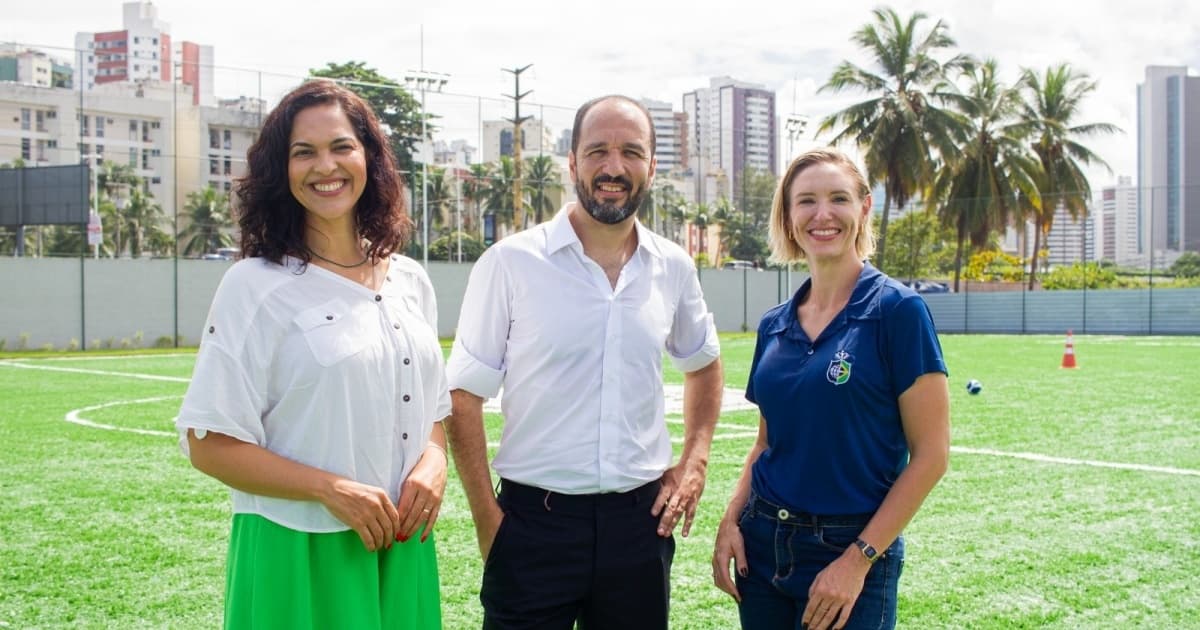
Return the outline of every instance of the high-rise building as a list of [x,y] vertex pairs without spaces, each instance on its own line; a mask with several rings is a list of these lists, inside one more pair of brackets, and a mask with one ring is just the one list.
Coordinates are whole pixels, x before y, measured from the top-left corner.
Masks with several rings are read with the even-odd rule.
[[680,173],[687,169],[687,148],[686,125],[680,125],[680,119],[686,120],[686,114],[673,111],[672,105],[668,102],[642,98],[642,103],[650,113],[656,137],[656,145],[657,173]]
[[121,30],[77,33],[75,39],[78,73],[75,80],[86,90],[91,90],[100,85],[117,82],[172,81],[174,63],[179,65],[178,78],[183,84],[192,86],[193,105],[215,106],[213,75],[214,56],[212,47],[184,41],[173,44],[168,23],[158,18],[157,9],[152,3],[139,1],[123,3],[123,26]]
[[[482,161],[487,162],[496,161],[501,156],[513,156],[513,126],[511,122],[503,120],[484,120],[482,124]],[[522,137],[522,158],[544,153],[555,153],[555,143],[549,128],[543,126],[542,121],[536,118],[530,118],[522,123],[521,129]]]
[[775,174],[777,160],[775,94],[763,86],[737,81],[729,77],[717,77],[710,80],[710,86],[685,93],[683,97],[683,112],[687,117],[687,134],[688,164],[694,173],[698,201],[710,204],[722,195],[737,204],[741,196],[744,173],[752,168]]
[[1103,187],[1101,194],[1101,204],[1099,219],[1096,223],[1097,233],[1095,239],[1097,244],[1096,253],[1099,258],[1115,262],[1122,265],[1135,264],[1142,262],[1138,255],[1137,231],[1137,191],[1130,176],[1119,176],[1116,186]]
[[1091,213],[1077,219],[1072,217],[1064,205],[1059,205],[1055,210],[1053,222],[1042,246],[1047,251],[1043,263],[1052,266],[1070,265],[1079,262],[1097,261],[1096,251],[1094,219]]
[[1145,81],[1137,89],[1138,143],[1138,254],[1152,259],[1155,266],[1183,251],[1200,251],[1200,77],[1189,77],[1185,66],[1146,66]]

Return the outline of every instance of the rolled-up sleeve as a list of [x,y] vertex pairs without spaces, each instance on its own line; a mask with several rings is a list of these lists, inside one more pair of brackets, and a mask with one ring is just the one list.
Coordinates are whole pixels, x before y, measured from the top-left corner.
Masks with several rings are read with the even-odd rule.
[[676,309],[671,331],[667,339],[667,351],[675,368],[685,373],[698,370],[706,366],[719,357],[720,353],[719,341],[713,317],[705,302],[697,274],[690,268],[686,275],[685,284]]
[[261,446],[265,443],[265,433],[261,418],[267,407],[267,387],[270,356],[270,335],[257,325],[257,304],[252,292],[262,290],[246,280],[246,267],[237,267],[228,272],[219,286],[208,315],[191,380],[175,423],[183,452],[189,454],[187,435],[189,429],[196,431],[199,438],[210,430]]
[[498,248],[490,248],[476,263],[470,275],[463,298],[456,335],[446,369],[450,390],[461,389],[484,398],[492,398],[498,394],[504,378],[504,364],[510,320],[510,288]]

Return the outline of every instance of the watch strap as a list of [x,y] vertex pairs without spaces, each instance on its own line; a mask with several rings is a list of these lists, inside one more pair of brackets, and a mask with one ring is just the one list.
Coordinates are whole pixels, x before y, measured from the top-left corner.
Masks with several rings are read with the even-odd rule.
[[869,564],[873,564],[878,560],[881,555],[874,547],[859,537],[854,543],[858,548],[867,560]]

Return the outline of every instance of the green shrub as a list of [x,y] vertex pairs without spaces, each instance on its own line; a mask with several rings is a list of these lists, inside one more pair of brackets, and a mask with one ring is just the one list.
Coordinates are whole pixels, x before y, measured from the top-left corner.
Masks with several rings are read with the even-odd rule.
[[472,262],[477,260],[482,254],[485,249],[483,243],[473,236],[466,233],[454,232],[434,240],[430,246],[429,255],[430,260],[456,262],[458,258],[459,235],[461,234],[462,258],[463,262]]

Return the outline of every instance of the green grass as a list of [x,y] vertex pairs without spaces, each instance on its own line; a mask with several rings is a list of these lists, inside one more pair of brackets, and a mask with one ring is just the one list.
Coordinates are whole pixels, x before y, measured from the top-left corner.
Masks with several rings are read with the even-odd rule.
[[[1200,337],[1077,337],[1080,370],[1059,370],[1063,338],[1043,336],[946,336],[943,340],[951,373],[954,448],[950,470],[907,531],[908,557],[901,585],[900,626],[908,628],[1064,628],[1131,627],[1200,628],[1200,581],[1195,578],[1200,542]],[[143,353],[133,357],[86,354],[54,359],[32,352],[0,363],[0,618],[0,628],[209,628],[219,626],[230,513],[226,489],[192,469],[169,434],[195,356],[188,353]],[[679,541],[673,577],[672,628],[736,628],[734,603],[710,585],[711,538],[751,440],[755,411],[723,414],[710,465],[710,478],[692,538]],[[479,628],[478,586],[481,568],[469,513],[456,479],[451,479],[438,532],[446,629]],[[722,337],[728,386],[743,389],[754,342],[752,334]],[[93,406],[79,415],[92,423],[153,433],[104,430],[63,421],[70,411]],[[1103,462],[1179,469],[1186,474],[1085,464]],[[969,377],[983,381],[983,394],[969,397],[962,386]],[[499,417],[488,415],[490,440],[499,440]],[[1015,458],[1018,453],[1063,458],[1068,462]],[[168,379],[146,380],[121,375],[154,374]],[[680,375],[668,369],[668,382],[681,383]],[[50,368],[23,370],[12,363]]]

